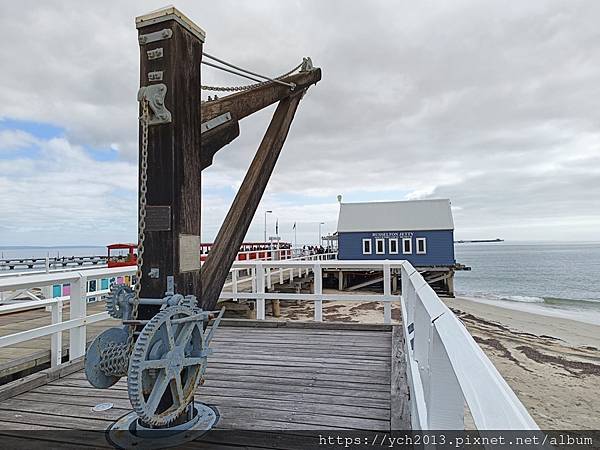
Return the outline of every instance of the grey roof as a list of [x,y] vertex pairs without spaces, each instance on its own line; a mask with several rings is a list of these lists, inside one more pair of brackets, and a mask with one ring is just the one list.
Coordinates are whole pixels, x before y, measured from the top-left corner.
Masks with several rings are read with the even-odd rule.
[[454,224],[449,199],[433,199],[427,200],[356,203],[341,203],[338,224],[338,232],[403,231],[434,230],[454,230]]

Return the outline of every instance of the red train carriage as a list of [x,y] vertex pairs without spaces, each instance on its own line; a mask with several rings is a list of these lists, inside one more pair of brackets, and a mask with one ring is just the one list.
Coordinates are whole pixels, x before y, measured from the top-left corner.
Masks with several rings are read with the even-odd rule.
[[116,267],[133,266],[137,265],[137,245],[132,243],[127,243],[123,244],[112,244],[107,246],[108,252],[108,258],[107,263],[109,268]]
[[[291,243],[280,242],[278,248],[269,242],[246,242],[241,245],[236,260],[268,259],[288,259],[292,257]],[[201,243],[201,261],[205,261],[208,254],[213,244],[211,243]]]

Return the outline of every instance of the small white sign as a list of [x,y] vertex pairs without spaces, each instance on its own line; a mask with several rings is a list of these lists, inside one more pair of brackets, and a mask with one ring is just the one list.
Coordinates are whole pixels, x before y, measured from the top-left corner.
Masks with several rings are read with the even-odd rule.
[[179,236],[179,273],[196,271],[200,270],[200,247],[201,243],[200,236],[181,234]]

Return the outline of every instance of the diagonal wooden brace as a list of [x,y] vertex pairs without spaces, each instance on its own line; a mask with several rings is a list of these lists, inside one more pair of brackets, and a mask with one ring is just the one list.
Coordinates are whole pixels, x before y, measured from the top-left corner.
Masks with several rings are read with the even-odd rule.
[[231,266],[234,261],[256,211],[279,156],[304,90],[280,101],[261,143],[238,192],[221,227],[209,254],[201,270],[201,277],[202,293],[200,297],[201,306],[205,310],[212,310],[216,305]]

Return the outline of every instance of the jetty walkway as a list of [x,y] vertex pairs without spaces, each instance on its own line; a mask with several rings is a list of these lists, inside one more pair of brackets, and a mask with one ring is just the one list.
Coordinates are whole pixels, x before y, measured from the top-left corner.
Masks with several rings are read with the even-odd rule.
[[[406,429],[410,427],[410,413],[408,409],[408,389],[401,340],[395,339],[402,335],[400,328],[393,334],[391,326],[380,325],[283,323],[224,320],[213,341],[214,354],[210,356],[205,384],[197,390],[197,399],[216,407],[220,415],[216,430],[231,429],[290,430],[334,429],[377,430]],[[4,429],[58,430],[66,428],[102,431],[132,408],[128,400],[126,380],[122,380],[108,390],[92,389],[81,370],[81,361],[76,361],[60,374],[44,378],[45,373],[30,379],[30,389],[0,401],[0,425]],[[108,446],[102,433],[86,433],[67,437],[71,444]],[[240,444],[213,440],[209,438],[197,444],[201,449],[210,444]],[[92,407],[101,403],[111,403],[113,407],[105,411],[94,411]],[[393,382],[402,388],[402,395],[396,395],[397,390]]]
[[[218,409],[220,418],[215,430],[252,428],[276,432],[271,448],[301,448],[298,443],[276,434],[278,430],[336,429],[385,431],[411,428],[427,430],[464,428],[465,404],[477,429],[538,430],[537,425],[509,386],[460,321],[440,299],[418,271],[408,261],[349,261],[315,259],[309,260],[261,261],[238,261],[233,264],[231,278],[221,295],[222,300],[235,298],[255,301],[257,320],[225,318],[213,341],[215,353],[210,356],[205,385],[198,387],[197,398]],[[89,303],[86,299],[101,297],[101,291],[87,292],[89,281],[126,276],[133,271],[129,269],[105,269],[21,277],[17,284],[0,277],[0,289],[8,287],[26,289],[46,282],[70,281],[70,297],[39,300],[50,308],[51,325],[46,310],[22,311],[0,316],[0,347],[6,351],[2,364],[27,352],[31,361],[38,343],[49,349],[49,367],[0,386],[0,426],[15,431],[8,437],[17,440],[23,437],[17,430],[41,430],[34,438],[50,446],[58,439],[78,447],[84,444],[106,447],[103,429],[130,410],[125,378],[108,390],[93,389],[84,378],[82,368],[87,344],[94,334],[117,322],[108,318],[101,301]],[[382,273],[383,293],[347,293],[323,291],[323,279],[331,271],[352,268]],[[377,302],[384,305],[384,324],[323,322],[323,303],[329,301]],[[276,299],[312,303],[315,321],[303,322],[265,320],[265,303]],[[236,433],[220,433],[189,445],[200,448],[230,448],[242,443],[226,440],[240,438]],[[278,281],[305,276],[311,270],[311,292],[275,292]],[[400,304],[401,320],[391,325],[391,303]],[[392,274],[401,274],[401,295],[392,291]],[[85,433],[57,434],[56,429],[91,430]],[[28,322],[37,328],[16,332]],[[61,345],[64,332],[68,347]],[[102,403],[109,407],[93,408]]]

